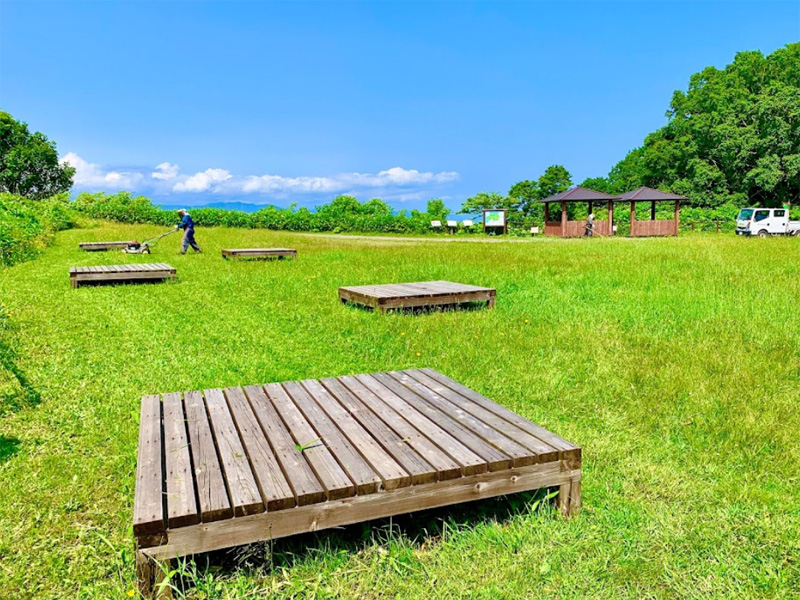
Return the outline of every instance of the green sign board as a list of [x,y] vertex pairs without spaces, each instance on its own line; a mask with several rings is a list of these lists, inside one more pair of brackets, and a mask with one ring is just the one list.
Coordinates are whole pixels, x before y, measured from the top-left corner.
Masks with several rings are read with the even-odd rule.
[[485,227],[505,227],[505,210],[486,210],[484,213],[484,223]]

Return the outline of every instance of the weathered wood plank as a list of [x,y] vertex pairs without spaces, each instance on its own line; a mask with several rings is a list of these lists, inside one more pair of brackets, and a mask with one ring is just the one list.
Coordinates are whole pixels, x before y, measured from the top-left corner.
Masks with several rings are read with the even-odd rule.
[[494,412],[475,403],[419,370],[408,370],[402,372],[466,412],[472,415],[484,423],[536,454],[538,462],[547,462],[558,459],[559,455],[558,449],[544,442],[524,429],[507,420],[502,418]]
[[320,428],[320,424],[311,422],[311,418],[298,407],[297,392],[277,384],[266,384],[264,389],[289,430],[299,450],[306,458],[325,489],[329,499],[351,496],[357,492],[354,483],[348,475],[346,469],[337,462],[336,455],[338,450],[336,439]]
[[[404,416],[395,411],[355,377],[341,377],[337,380],[354,394],[364,406],[382,420],[385,426],[390,428],[397,435],[401,442],[412,448],[429,464],[436,470],[436,479],[445,480],[461,476],[461,465],[430,440],[420,431],[410,423],[416,418],[413,414],[407,421],[408,415]],[[408,413],[412,412],[424,419],[411,406],[402,412]],[[479,463],[483,462],[479,457],[475,456],[475,460]]]
[[258,484],[261,494],[267,505],[267,510],[280,510],[295,506],[295,496],[264,434],[250,405],[241,388],[227,388],[225,394],[235,422]]
[[440,416],[434,411],[430,410],[428,406],[423,404],[423,411],[416,408],[413,403],[408,401],[385,386],[372,375],[359,375],[354,378],[371,391],[383,402],[401,416],[427,437],[429,441],[438,447],[461,466],[462,475],[469,475],[488,471],[488,461],[471,450],[454,435],[443,429],[435,420]]
[[391,309],[441,306],[477,302],[486,302],[488,306],[494,306],[496,295],[495,289],[443,281],[359,286],[343,286],[339,288],[340,301],[361,304],[385,311]]
[[113,249],[124,249],[131,243],[127,241],[114,241],[110,242],[85,242],[79,243],[79,248],[85,251],[105,251]]
[[381,383],[436,423],[442,428],[465,444],[469,449],[480,456],[485,460],[489,470],[498,470],[511,468],[513,458],[485,441],[478,435],[450,415],[444,412],[434,405],[426,401],[414,391],[396,379],[387,374],[377,373],[372,375]]
[[555,487],[580,478],[580,471],[561,471],[559,462],[532,465],[498,472],[490,472],[429,484],[407,487],[372,495],[358,496],[272,513],[267,513],[184,528],[171,532],[169,544],[143,549],[145,554],[158,560],[221,549],[248,543],[284,537],[303,532],[316,531],[410,512],[547,487]]
[[326,491],[311,468],[303,454],[298,449],[294,440],[261,386],[244,386],[244,391],[264,433],[272,448],[284,474],[295,495],[298,506],[324,501],[326,497]]
[[192,391],[185,394],[184,400],[191,453],[194,467],[195,479],[201,514],[201,518],[204,522],[233,517],[233,511],[228,497],[221,467],[207,415],[202,393],[198,391]]
[[170,528],[181,527],[200,522],[200,517],[195,496],[194,481],[182,401],[180,393],[170,393],[163,396],[163,419],[165,446],[166,484],[166,499],[168,524]]
[[536,463],[536,454],[490,426],[410,377],[401,371],[389,372],[389,375],[413,391],[424,400],[468,429],[492,446],[511,457],[513,466],[522,466]]
[[257,485],[223,393],[221,389],[206,389],[204,394],[213,432],[234,512],[238,516],[257,513],[265,510]]
[[374,472],[378,474],[383,482],[384,489],[390,490],[411,484],[411,477],[381,445],[373,436],[385,432],[385,427],[372,432],[372,436],[360,425],[356,419],[337,402],[331,394],[319,381],[307,379],[301,382],[303,386],[319,406],[365,459]]
[[161,403],[159,395],[144,396],[141,401],[139,438],[133,520],[134,534],[139,535],[158,533],[165,530],[163,502],[163,488],[161,413]]
[[485,397],[464,385],[432,369],[425,368],[420,371],[464,396],[484,408],[494,413],[546,443],[559,451],[559,459],[568,461],[571,468],[579,468],[581,464],[581,449],[576,445],[562,438],[556,434]]
[[224,258],[297,258],[297,251],[293,249],[283,248],[252,248],[250,249],[222,249],[221,253]]

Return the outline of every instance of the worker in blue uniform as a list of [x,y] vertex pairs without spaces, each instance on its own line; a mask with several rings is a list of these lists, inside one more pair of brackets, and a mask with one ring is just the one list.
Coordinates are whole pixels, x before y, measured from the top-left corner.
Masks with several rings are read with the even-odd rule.
[[184,209],[180,209],[178,212],[181,218],[181,222],[175,226],[177,230],[183,228],[184,232],[181,249],[181,254],[185,254],[190,245],[193,249],[193,250],[199,253],[202,252],[195,239],[194,234],[194,222],[189,213]]

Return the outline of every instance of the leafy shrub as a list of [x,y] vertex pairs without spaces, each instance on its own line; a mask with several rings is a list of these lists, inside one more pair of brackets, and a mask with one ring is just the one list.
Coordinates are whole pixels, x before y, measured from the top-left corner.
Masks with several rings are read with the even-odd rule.
[[[350,196],[338,196],[331,203],[319,207],[314,211],[293,205],[283,209],[272,206],[266,206],[254,213],[213,208],[200,208],[190,211],[196,225],[210,227],[217,226],[310,232],[422,233],[431,233],[430,222],[435,219],[443,220],[448,212],[441,200],[431,200],[425,212],[414,210],[409,213],[402,211],[394,213],[391,207],[380,199],[372,199],[363,203]],[[134,196],[126,191],[115,194],[99,193],[81,193],[74,202],[74,208],[89,217],[112,220],[124,223],[148,223],[168,226],[177,223],[175,212],[154,206],[150,200],[143,196]]]
[[0,266],[7,266],[31,258],[51,241],[53,234],[57,231],[71,227],[74,223],[68,197],[65,193],[45,200],[32,200],[12,194],[0,194]]

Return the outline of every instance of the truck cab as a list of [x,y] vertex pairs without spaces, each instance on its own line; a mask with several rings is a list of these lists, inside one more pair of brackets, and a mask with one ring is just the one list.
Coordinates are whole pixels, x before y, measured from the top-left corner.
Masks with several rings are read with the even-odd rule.
[[800,230],[800,223],[789,221],[789,211],[785,208],[744,208],[738,213],[736,224],[736,234],[749,236],[756,235],[763,237],[771,235],[796,235]]

